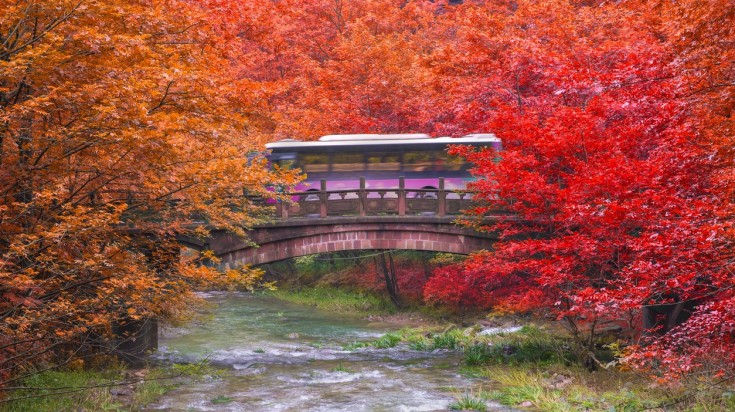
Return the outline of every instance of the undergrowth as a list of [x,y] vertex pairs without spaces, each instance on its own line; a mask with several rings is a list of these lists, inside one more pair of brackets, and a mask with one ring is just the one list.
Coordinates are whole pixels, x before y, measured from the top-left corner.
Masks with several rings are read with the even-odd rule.
[[[118,366],[102,371],[79,369],[40,371],[21,381],[18,389],[12,391],[4,398],[0,399],[0,412],[47,412],[79,410],[100,411],[139,410],[185,382],[196,381],[210,377],[217,377],[222,373],[204,361],[199,363],[146,368],[145,378],[137,378],[122,367]],[[130,392],[127,396],[116,396],[112,393],[118,390]]]
[[361,291],[356,291],[340,289],[332,287],[319,287],[296,290],[279,289],[274,291],[264,292],[281,300],[303,305],[312,306],[319,309],[339,313],[347,313],[357,315],[376,315],[394,313],[396,310],[395,306],[387,299],[378,295]]

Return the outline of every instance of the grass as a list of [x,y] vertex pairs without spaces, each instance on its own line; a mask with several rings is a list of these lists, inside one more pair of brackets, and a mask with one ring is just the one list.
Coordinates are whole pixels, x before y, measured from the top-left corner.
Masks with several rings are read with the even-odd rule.
[[484,336],[479,336],[470,329],[466,330],[455,328],[438,332],[438,327],[407,328],[399,331],[389,333],[372,342],[355,342],[344,347],[349,350],[370,346],[377,348],[391,348],[403,343],[410,349],[420,351],[431,351],[439,349],[463,351],[465,363],[470,366],[488,364],[545,364],[566,363],[570,361],[568,341],[550,334],[534,326],[527,326],[517,332]]
[[401,336],[393,333],[388,334],[384,335],[370,344],[377,349],[383,349],[392,348],[398,345],[399,342],[401,342]]
[[488,397],[511,407],[531,405],[536,410],[553,412],[582,411],[613,411],[618,412],[651,411],[679,411],[714,412],[735,410],[735,400],[722,394],[728,394],[721,389],[712,388],[696,393],[690,398],[684,397],[687,393],[683,388],[660,386],[655,385],[645,377],[636,375],[631,372],[615,370],[602,370],[591,373],[579,367],[558,365],[552,367],[540,368],[528,365],[498,365],[474,369],[475,377],[483,377],[493,382],[496,388]]
[[340,362],[337,366],[332,369],[332,372],[337,372],[352,373],[353,371],[346,367]]
[[[39,372],[22,381],[20,386],[28,389],[18,389],[9,393],[6,399],[0,400],[0,412],[24,412],[28,411],[41,412],[76,410],[105,411],[138,410],[179,386],[182,382],[199,380],[209,376],[217,377],[220,373],[205,362],[191,364],[148,368],[145,377],[142,381],[136,378],[126,377],[126,371],[118,366],[106,371],[84,370],[60,370]],[[113,396],[111,389],[130,390],[130,396]]]
[[453,350],[458,349],[463,346],[463,333],[460,329],[456,329],[437,334],[432,335],[431,349],[444,349]]
[[573,363],[577,361],[571,341],[566,338],[554,335],[537,327],[531,325],[523,327],[520,331],[512,333],[504,333],[473,339],[471,343],[465,346],[465,364],[470,365],[493,364],[519,365],[523,364],[542,365],[562,364]]
[[265,292],[273,296],[282,300],[294,303],[316,307],[319,309],[332,312],[353,314],[363,316],[393,313],[397,310],[390,301],[379,296],[365,292],[345,290],[331,287],[318,287],[292,291],[281,289],[275,291]]
[[371,346],[369,342],[362,342],[354,341],[343,346],[343,349],[348,351],[352,351]]
[[486,400],[492,399],[504,405],[551,412],[584,411],[628,412],[649,410],[654,411],[683,411],[706,412],[735,411],[735,391],[709,387],[706,382],[700,382],[700,392],[689,393],[682,388],[657,386],[647,377],[620,370],[601,370],[590,372],[582,367],[571,339],[554,334],[543,328],[529,325],[516,332],[491,335],[479,335],[472,328],[438,331],[434,328],[407,329],[385,335],[373,342],[361,343],[360,347],[388,348],[403,344],[412,350],[431,351],[437,349],[462,350],[464,354],[464,374],[475,379],[492,381],[493,392],[467,393],[460,395],[449,407],[454,410],[486,410]]
[[484,399],[480,397],[476,397],[471,394],[466,393],[459,397],[453,402],[449,404],[449,410],[472,411],[486,411],[487,407],[486,403]]
[[109,386],[122,377],[120,371],[108,372],[101,372],[77,370],[73,371],[48,371],[35,374],[23,381],[21,385],[30,389],[26,390],[16,390],[10,393],[0,406],[0,412],[22,412],[31,411],[38,412],[70,410],[115,410],[123,405],[118,403],[110,393]]
[[221,404],[226,404],[230,403],[234,400],[233,398],[222,395],[223,396],[218,396],[212,399],[211,403],[216,405]]

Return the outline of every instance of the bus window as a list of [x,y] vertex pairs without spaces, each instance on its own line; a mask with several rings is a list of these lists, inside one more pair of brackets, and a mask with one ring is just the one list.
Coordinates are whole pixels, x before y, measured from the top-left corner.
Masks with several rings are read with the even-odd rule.
[[432,166],[432,159],[431,152],[427,151],[411,151],[404,153],[404,170],[409,171],[426,171],[431,170]]
[[348,152],[343,153],[334,153],[332,157],[332,171],[337,171],[341,172],[350,171],[364,171],[364,159],[362,153]]
[[459,157],[449,155],[445,150],[440,152],[436,152],[435,165],[435,170],[440,171],[458,171],[462,170],[465,163],[463,159]]
[[314,172],[327,172],[329,164],[328,163],[328,155],[325,153],[304,153],[300,155],[301,159],[300,159],[303,166],[303,171],[307,173]]
[[400,170],[400,155],[396,153],[369,153],[367,156],[367,170],[372,171],[396,171]]

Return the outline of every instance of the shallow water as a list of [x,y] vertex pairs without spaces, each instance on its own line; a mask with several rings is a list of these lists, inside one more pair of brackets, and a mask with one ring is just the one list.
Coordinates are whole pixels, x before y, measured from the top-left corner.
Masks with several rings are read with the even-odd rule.
[[[212,293],[205,296],[211,304],[206,317],[183,328],[169,328],[162,332],[157,358],[172,362],[193,362],[207,358],[213,365],[227,370],[223,377],[185,385],[167,394],[157,402],[148,406],[147,410],[199,411],[444,411],[457,396],[477,387],[477,383],[457,373],[460,355],[451,351],[420,352],[401,347],[386,349],[363,348],[355,351],[344,350],[343,345],[355,342],[371,341],[391,330],[388,326],[292,304],[267,297],[236,293]],[[489,404],[489,409],[502,410],[497,405]]]

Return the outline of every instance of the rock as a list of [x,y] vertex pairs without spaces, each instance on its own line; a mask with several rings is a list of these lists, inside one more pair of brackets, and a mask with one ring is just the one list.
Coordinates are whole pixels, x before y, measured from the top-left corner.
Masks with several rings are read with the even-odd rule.
[[506,345],[503,345],[502,350],[503,354],[507,356],[509,356],[515,354],[517,351],[517,347],[516,347],[512,345]]
[[555,374],[546,382],[549,388],[554,389],[562,389],[567,386],[573,383],[573,379],[569,376],[557,374]]
[[486,328],[478,332],[479,335],[492,335],[509,333],[513,333],[518,331],[523,328],[519,326],[504,326],[502,327],[494,327]]
[[472,337],[478,335],[476,334],[482,330],[482,326],[478,325],[474,325],[465,329],[463,333],[464,336]]
[[114,387],[110,389],[110,394],[114,396],[129,396],[133,394],[133,389],[130,387],[125,386],[127,387]]
[[527,407],[525,408],[531,407],[535,406],[534,405],[531,401],[525,401],[521,403],[517,406],[523,407]]

